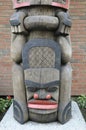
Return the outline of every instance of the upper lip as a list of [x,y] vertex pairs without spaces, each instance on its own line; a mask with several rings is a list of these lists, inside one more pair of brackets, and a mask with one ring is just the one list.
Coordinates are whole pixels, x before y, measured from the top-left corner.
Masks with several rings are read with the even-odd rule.
[[57,102],[51,99],[49,100],[36,100],[32,99],[28,101],[28,103],[35,104],[44,105],[42,104],[47,105],[52,105],[57,104]]
[[32,100],[28,101],[28,107],[33,109],[46,110],[50,110],[57,109],[58,105],[58,103],[52,100]]

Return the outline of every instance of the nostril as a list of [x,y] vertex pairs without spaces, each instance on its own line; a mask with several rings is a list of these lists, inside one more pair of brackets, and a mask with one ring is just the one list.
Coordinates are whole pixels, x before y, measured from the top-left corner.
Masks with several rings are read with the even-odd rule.
[[35,93],[34,95],[34,99],[38,99],[38,97],[39,99],[38,94]]
[[46,97],[46,99],[51,99],[51,95],[49,93]]

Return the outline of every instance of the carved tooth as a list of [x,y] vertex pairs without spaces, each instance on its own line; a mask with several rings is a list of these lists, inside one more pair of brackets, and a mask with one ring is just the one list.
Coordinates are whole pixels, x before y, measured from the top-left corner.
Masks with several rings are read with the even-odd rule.
[[67,35],[68,31],[67,27],[65,27],[65,28],[65,32]]
[[19,32],[19,28],[17,26],[17,32]]
[[11,28],[12,33],[15,32],[14,27],[12,25]]
[[15,31],[17,34],[17,26],[15,26]]
[[19,24],[18,29],[18,31],[21,32],[21,28]]
[[63,25],[61,29],[61,33],[64,33],[65,27],[65,25]]

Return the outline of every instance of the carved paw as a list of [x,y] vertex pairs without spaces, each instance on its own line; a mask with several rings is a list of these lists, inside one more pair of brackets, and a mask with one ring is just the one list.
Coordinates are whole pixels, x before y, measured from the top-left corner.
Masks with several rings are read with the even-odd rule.
[[72,24],[70,16],[68,12],[59,12],[55,15],[59,18],[59,26],[57,31],[56,34],[62,34],[67,35],[71,32],[70,31]]
[[17,12],[13,14],[10,19],[11,29],[12,33],[19,34],[23,33],[27,33],[27,31],[24,27],[24,19],[26,16],[27,15],[23,12]]

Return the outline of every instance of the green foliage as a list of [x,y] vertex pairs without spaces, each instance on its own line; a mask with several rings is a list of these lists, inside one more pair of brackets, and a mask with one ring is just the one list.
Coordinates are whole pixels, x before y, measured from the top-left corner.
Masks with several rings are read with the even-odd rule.
[[77,100],[76,100],[80,108],[82,108],[86,109],[86,95],[82,95],[78,97]]
[[2,98],[0,98],[0,113],[4,113],[10,106],[12,102],[12,100],[10,96],[9,95],[6,99]]

